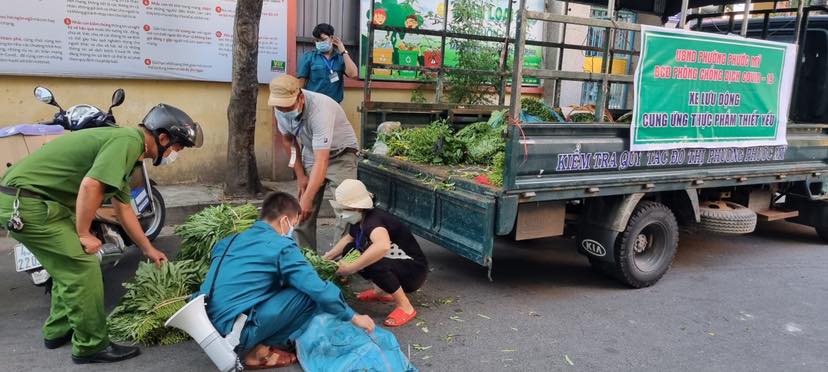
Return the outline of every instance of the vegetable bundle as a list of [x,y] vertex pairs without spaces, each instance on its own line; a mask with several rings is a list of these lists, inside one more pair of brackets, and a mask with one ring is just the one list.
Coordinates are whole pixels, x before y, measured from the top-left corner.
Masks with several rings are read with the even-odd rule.
[[466,159],[469,163],[478,164],[490,164],[495,154],[499,151],[505,151],[505,143],[500,129],[494,128],[487,122],[477,122],[469,125],[462,129],[456,134],[456,138],[465,146],[466,152]]
[[153,263],[144,262],[140,263],[133,280],[124,284],[126,292],[118,306],[114,309],[109,318],[110,333],[116,339],[127,340],[148,345],[157,344],[166,345],[184,341],[189,338],[183,331],[164,327],[165,321],[186,304],[187,298],[199,286],[207,272],[207,267],[190,259],[181,261],[169,262],[156,269]]
[[463,145],[453,135],[451,127],[443,120],[438,120],[425,127],[400,130],[394,131],[385,138],[389,156],[400,156],[414,162],[427,164],[448,165],[461,163],[463,156]]
[[176,259],[190,259],[209,266],[210,254],[212,249],[218,241],[233,234],[244,231],[254,224],[258,217],[257,208],[249,204],[235,207],[225,204],[209,207],[188,218],[186,222],[176,229],[176,233],[182,240],[182,247]]

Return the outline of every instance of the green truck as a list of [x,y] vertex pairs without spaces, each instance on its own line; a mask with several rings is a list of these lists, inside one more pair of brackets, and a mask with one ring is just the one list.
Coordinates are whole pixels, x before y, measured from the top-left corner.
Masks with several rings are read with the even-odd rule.
[[[610,123],[524,123],[509,126],[505,134],[506,160],[503,187],[488,186],[457,175],[457,167],[428,166],[370,153],[359,163],[359,177],[375,195],[376,205],[406,222],[416,234],[489,269],[490,278],[496,255],[493,248],[497,239],[525,240],[557,236],[574,237],[578,251],[586,257],[592,267],[636,289],[654,284],[668,271],[678,246],[680,226],[734,234],[753,232],[758,221],[786,220],[814,227],[821,238],[828,241],[828,102],[828,64],[825,57],[828,46],[828,17],[808,15],[825,7],[799,7],[799,17],[768,17],[781,9],[754,12],[757,16],[744,27],[729,13],[730,21],[704,22],[708,16],[698,16],[689,23],[696,30],[717,33],[742,32],[745,36],[799,44],[786,143],[769,145],[663,149],[631,152],[630,124]],[[363,109],[362,134],[363,148],[372,148],[379,123],[396,120],[406,125],[423,125],[440,118],[449,120],[457,129],[468,123],[486,119],[487,113],[507,106],[489,107],[430,104],[426,105],[365,101]],[[637,29],[633,25],[518,10],[518,36],[513,40],[518,54],[522,51],[521,21],[536,19],[573,23],[595,27]],[[588,80],[579,74],[544,70],[526,71],[516,62],[511,77],[516,82],[526,74],[548,79]],[[631,82],[633,77],[612,75],[608,72],[596,77],[605,85]],[[520,101],[514,98],[508,108],[512,117],[519,118]]]

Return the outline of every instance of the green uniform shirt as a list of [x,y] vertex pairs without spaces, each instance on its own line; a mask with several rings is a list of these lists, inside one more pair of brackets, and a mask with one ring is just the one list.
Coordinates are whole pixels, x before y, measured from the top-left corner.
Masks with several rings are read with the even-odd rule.
[[88,129],[67,134],[49,142],[41,148],[8,169],[0,184],[31,191],[74,210],[81,182],[84,177],[90,177],[105,184],[105,198],[113,197],[124,203],[129,203],[131,199],[129,177],[139,158],[145,151],[143,129],[115,127]]

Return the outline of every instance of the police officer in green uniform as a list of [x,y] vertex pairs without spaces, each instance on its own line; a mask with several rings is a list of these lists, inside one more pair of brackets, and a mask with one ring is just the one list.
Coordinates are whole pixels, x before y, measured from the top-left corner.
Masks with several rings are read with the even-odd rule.
[[172,162],[184,147],[200,147],[203,141],[202,130],[186,113],[172,106],[160,104],[147,114],[139,128],[105,127],[72,132],[50,142],[9,169],[0,181],[0,224],[9,228],[13,238],[21,242],[31,251],[53,278],[50,316],[43,327],[44,343],[51,350],[72,341],[72,360],[77,364],[117,362],[139,355],[138,347],[119,346],[109,341],[104,306],[104,295],[101,270],[95,253],[101,248],[102,242],[89,231],[97,210],[105,199],[111,198],[118,219],[129,236],[148,258],[159,265],[168,258],[154,247],[146,237],[130,205],[131,194],[128,180],[137,162],[147,158],[153,159],[155,166]]

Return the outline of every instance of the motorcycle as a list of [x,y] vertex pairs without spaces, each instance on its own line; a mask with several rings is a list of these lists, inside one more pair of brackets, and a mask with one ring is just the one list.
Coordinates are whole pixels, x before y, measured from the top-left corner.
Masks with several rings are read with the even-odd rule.
[[[137,162],[130,178],[131,205],[147,237],[152,241],[159,235],[164,225],[166,214],[163,197],[155,186],[155,182],[150,179],[143,161]],[[106,113],[94,106],[86,104],[75,105],[64,111],[47,88],[38,86],[34,91],[35,97],[42,102],[57,107],[58,111],[51,122],[41,123],[48,125],[61,125],[65,130],[74,131],[103,127],[117,127],[112,109],[121,105],[125,99],[125,91],[119,88],[113,93],[111,105]],[[90,231],[104,244],[96,254],[102,265],[112,264],[116,265],[125,252],[126,248],[134,244],[118,221],[113,206],[106,201],[97,212]],[[35,286],[46,286],[48,291],[52,278],[35,257],[21,242],[14,246],[16,272],[27,272]]]

